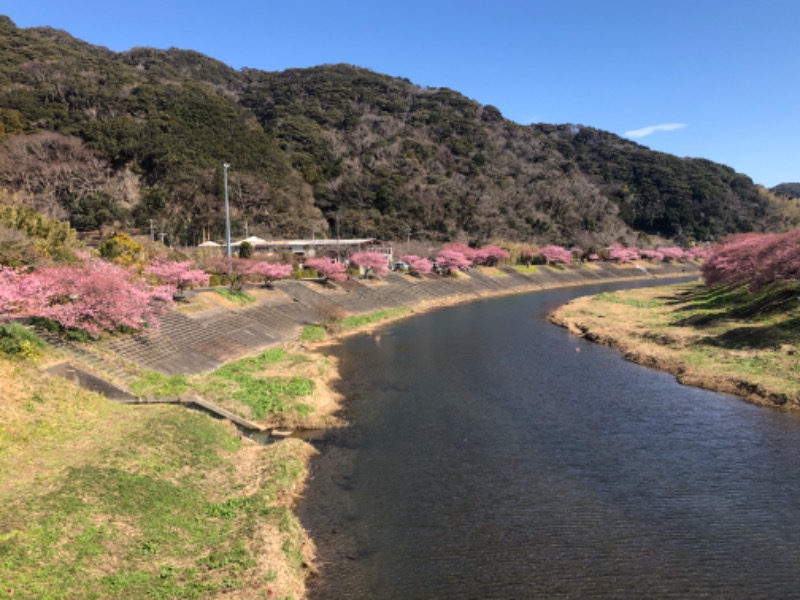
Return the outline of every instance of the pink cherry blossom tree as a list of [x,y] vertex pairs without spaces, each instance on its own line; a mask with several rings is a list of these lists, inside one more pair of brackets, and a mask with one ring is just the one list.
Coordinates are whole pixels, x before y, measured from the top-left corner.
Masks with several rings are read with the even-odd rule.
[[478,251],[476,249],[472,248],[466,244],[458,242],[453,242],[445,245],[442,250],[445,250],[459,253],[467,260],[470,262],[470,266],[474,263]]
[[495,245],[487,244],[476,251],[473,259],[475,264],[490,266],[496,266],[499,261],[508,259],[510,256],[509,252]]
[[160,317],[171,303],[175,290],[173,286],[152,286],[132,269],[109,263],[96,258],[84,257],[80,264],[44,268],[28,276],[38,279],[35,284],[43,291],[46,302],[45,306],[31,314],[57,322],[64,330],[80,330],[99,338],[103,333],[124,330],[137,330],[147,327],[158,327]]
[[208,285],[210,280],[210,274],[200,269],[194,269],[191,261],[173,262],[159,261],[155,261],[148,266],[145,270],[145,274],[153,277],[163,285],[170,285],[175,287],[177,291],[177,296],[183,296],[185,290],[197,286],[203,287]]
[[640,250],[641,257],[646,259],[652,262],[662,262],[664,259],[664,254],[656,250]]
[[406,255],[401,258],[402,261],[408,264],[409,268],[409,272],[413,275],[421,275],[430,273],[432,271],[432,267],[431,263],[428,259],[420,257],[416,255]]
[[436,261],[440,268],[447,274],[451,274],[454,270],[463,269],[467,269],[472,265],[472,261],[468,259],[460,252],[448,249],[444,249],[437,254]]
[[376,252],[354,253],[350,258],[351,263],[364,269],[367,276],[371,275],[377,278],[381,278],[390,272],[386,255]]
[[273,263],[262,261],[250,265],[247,269],[247,274],[257,276],[263,278],[265,287],[271,287],[273,282],[279,280],[286,279],[290,277],[293,269],[292,265],[279,263]]
[[47,298],[40,279],[27,270],[0,266],[0,323],[14,317],[27,317],[41,312],[47,305]]
[[702,267],[704,278],[707,284],[735,286],[747,285],[754,291],[776,282],[800,279],[800,228],[784,234],[744,234],[732,236],[712,248]]
[[618,243],[614,243],[609,249],[609,259],[622,263],[628,263],[640,258],[640,251],[636,248],[625,247]]
[[212,259],[205,265],[208,270],[227,280],[230,290],[234,292],[241,291],[248,276],[248,271],[253,263],[248,259],[243,259],[236,256],[228,257],[217,257]]
[[661,247],[657,250],[663,255],[663,259],[665,262],[680,261],[685,260],[687,256],[686,252],[682,248],[675,246],[669,247]]
[[688,258],[692,260],[701,261],[706,259],[710,255],[711,251],[710,246],[703,245],[699,246],[696,246],[687,251]]
[[566,265],[570,265],[572,260],[572,253],[568,250],[560,246],[554,245],[544,246],[540,251],[540,254],[546,259],[547,264],[560,263]]
[[325,282],[329,281],[345,281],[347,277],[345,264],[337,262],[332,259],[324,257],[318,258],[310,258],[305,261],[305,266],[318,272]]

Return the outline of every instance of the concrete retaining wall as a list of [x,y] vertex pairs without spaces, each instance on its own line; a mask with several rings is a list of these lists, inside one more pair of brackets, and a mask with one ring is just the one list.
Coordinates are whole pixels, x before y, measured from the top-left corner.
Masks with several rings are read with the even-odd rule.
[[699,268],[693,264],[647,266],[647,271],[631,266],[620,266],[604,263],[580,268],[560,270],[541,266],[536,274],[522,274],[512,269],[488,270],[475,269],[456,278],[433,275],[417,278],[403,274],[391,274],[381,281],[349,281],[324,285],[315,281],[281,281],[256,304],[228,310],[217,309],[187,314],[173,310],[163,320],[160,330],[137,335],[113,338],[103,343],[103,348],[125,360],[165,374],[198,373],[214,369],[225,363],[297,337],[305,325],[318,322],[325,311],[336,310],[351,313],[367,313],[393,307],[418,305],[431,302],[454,303],[487,296],[621,279],[677,276],[699,274]]

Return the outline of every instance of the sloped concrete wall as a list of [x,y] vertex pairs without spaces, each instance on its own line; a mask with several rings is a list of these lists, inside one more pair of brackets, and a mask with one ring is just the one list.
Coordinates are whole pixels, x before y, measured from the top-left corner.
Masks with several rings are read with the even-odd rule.
[[265,298],[253,305],[229,310],[218,310],[188,314],[172,311],[164,318],[160,330],[138,335],[114,338],[104,343],[105,349],[128,361],[165,374],[198,373],[214,369],[225,363],[285,341],[296,339],[304,326],[318,322],[322,314],[333,309],[350,313],[366,313],[399,306],[417,306],[433,303],[448,304],[489,296],[571,285],[587,284],[610,280],[690,275],[699,273],[698,266],[690,264],[648,266],[646,271],[633,267],[601,263],[587,267],[561,270],[540,266],[537,273],[525,274],[505,268],[502,275],[475,269],[456,278],[433,275],[417,278],[407,275],[391,274],[381,281],[365,282],[354,280],[324,285],[314,281],[279,281]]

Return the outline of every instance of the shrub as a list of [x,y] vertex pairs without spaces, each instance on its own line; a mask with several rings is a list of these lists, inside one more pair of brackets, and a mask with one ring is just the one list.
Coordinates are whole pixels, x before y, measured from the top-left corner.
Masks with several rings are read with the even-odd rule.
[[254,252],[254,248],[251,243],[246,241],[242,241],[239,246],[238,257],[245,260],[252,258]]
[[135,266],[144,263],[146,256],[144,247],[124,232],[119,232],[112,236],[102,240],[98,248],[101,257],[116,264],[127,267]]
[[339,322],[345,315],[344,309],[340,306],[328,300],[324,300],[315,306],[315,310],[317,321],[326,331],[332,333],[337,331]]
[[18,323],[0,325],[0,352],[9,356],[14,356],[29,359],[34,359],[40,357],[46,344],[41,338]]

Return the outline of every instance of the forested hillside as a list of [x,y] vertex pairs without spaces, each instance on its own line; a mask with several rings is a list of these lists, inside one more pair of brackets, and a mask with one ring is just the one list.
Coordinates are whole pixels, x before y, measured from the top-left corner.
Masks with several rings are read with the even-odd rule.
[[105,224],[146,227],[152,222],[175,242],[194,243],[223,235],[222,164],[228,161],[234,236],[248,231],[266,237],[325,235],[462,239],[478,243],[499,239],[586,245],[608,242],[637,233],[705,240],[733,232],[784,229],[787,221],[773,195],[724,165],[661,154],[591,127],[539,125],[521,126],[505,119],[495,107],[481,105],[448,88],[423,88],[410,82],[344,64],[271,73],[252,69],[237,71],[194,51],[137,49],[118,54],[48,28],[19,29],[8,19],[0,16],[0,185],[20,201],[49,215],[68,219],[77,229],[94,229]]
[[796,182],[791,183],[782,183],[770,189],[775,193],[781,194],[795,198],[800,198],[800,183]]

